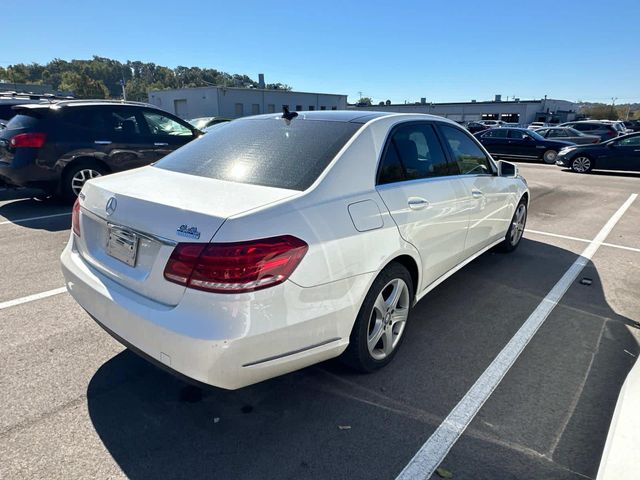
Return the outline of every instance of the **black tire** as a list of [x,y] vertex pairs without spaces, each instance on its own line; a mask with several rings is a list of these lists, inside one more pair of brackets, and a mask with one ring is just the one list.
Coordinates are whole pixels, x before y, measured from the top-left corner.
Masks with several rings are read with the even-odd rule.
[[558,153],[556,150],[552,149],[548,149],[542,154],[541,159],[545,164],[555,164],[557,157]]
[[77,197],[78,192],[77,187],[79,183],[78,180],[78,176],[84,171],[94,172],[91,177],[87,174],[88,179],[103,175],[107,173],[107,171],[103,166],[96,162],[91,162],[84,161],[68,166],[62,175],[58,191],[60,198],[68,202],[73,202]]
[[[366,373],[375,371],[385,366],[392,360],[399,349],[404,338],[414,299],[414,285],[410,274],[404,266],[395,262],[388,265],[376,278],[367,294],[355,321],[350,337],[349,345],[340,360],[356,370]],[[398,309],[380,318],[377,314],[376,301],[381,294],[384,299],[384,293],[395,286],[390,284],[397,281],[405,283],[407,296],[401,292],[402,302],[398,302]],[[381,328],[384,332],[375,345],[384,345],[388,330],[393,340],[390,353],[385,354],[384,358],[379,358],[385,348],[373,349],[373,354],[368,347],[369,339],[374,337],[373,333],[378,333]],[[388,318],[392,322],[396,312],[400,315],[404,315],[404,308],[406,308],[406,318],[403,325],[399,323],[386,323]],[[393,337],[394,333],[401,325],[401,329],[398,337]]]
[[[502,252],[507,253],[514,251],[520,243],[525,229],[528,211],[527,201],[523,197],[516,208],[508,230],[503,241],[498,246],[498,250]],[[524,214],[521,224],[519,220],[519,213],[523,209]],[[514,229],[519,229],[519,233],[514,233]]]
[[594,161],[589,156],[585,155],[577,155],[571,159],[570,166],[571,170],[576,173],[587,173],[591,172],[594,166]]

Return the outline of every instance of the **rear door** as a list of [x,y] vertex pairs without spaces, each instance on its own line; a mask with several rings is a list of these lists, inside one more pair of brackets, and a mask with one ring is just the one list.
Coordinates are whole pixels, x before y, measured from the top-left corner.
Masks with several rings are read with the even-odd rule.
[[170,116],[150,109],[141,110],[149,137],[149,141],[153,146],[154,154],[158,160],[169,153],[184,145],[196,137],[195,130],[186,123]]
[[481,137],[481,142],[490,153],[495,154],[505,154],[509,153],[507,136],[508,130],[500,128],[494,128],[485,132]]
[[450,158],[455,161],[459,179],[465,187],[465,198],[463,203],[469,211],[470,221],[465,243],[465,258],[477,252],[505,235],[513,213],[512,203],[515,192],[514,182],[510,179],[497,176],[497,172],[492,162],[473,139],[461,129],[448,125],[440,124],[438,128],[449,151]]
[[429,122],[411,122],[398,125],[391,132],[382,155],[377,184],[377,189],[396,224],[402,237],[416,247],[421,255],[424,288],[464,259],[464,246],[469,217],[464,201],[465,191],[463,184],[451,169],[433,124]]

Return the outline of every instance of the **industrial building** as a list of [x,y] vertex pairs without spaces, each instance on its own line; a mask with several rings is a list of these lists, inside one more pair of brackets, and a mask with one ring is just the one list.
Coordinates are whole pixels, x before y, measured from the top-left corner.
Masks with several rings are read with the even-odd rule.
[[494,101],[480,101],[444,103],[428,103],[424,97],[419,103],[409,104],[390,104],[367,106],[349,106],[353,108],[367,110],[388,111],[404,113],[426,113],[445,117],[455,121],[501,120],[505,122],[526,125],[535,121],[556,123],[576,120],[578,105],[570,101],[553,99],[525,100],[518,99],[503,101],[500,95],[496,95]]
[[[202,87],[153,91],[149,93],[149,103],[185,119],[209,116],[218,116],[232,119],[250,115],[281,112],[285,105],[290,111],[316,110],[344,110],[347,106],[347,95],[302,92],[259,88],[246,88],[219,86]],[[263,75],[260,75],[260,86],[264,85]]]

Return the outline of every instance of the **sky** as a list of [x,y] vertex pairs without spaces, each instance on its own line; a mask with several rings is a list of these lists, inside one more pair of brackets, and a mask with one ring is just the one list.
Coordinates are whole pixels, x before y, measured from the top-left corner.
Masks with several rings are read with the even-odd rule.
[[258,73],[265,73],[266,81],[286,83],[295,90],[347,94],[351,103],[361,95],[371,97],[375,103],[389,99],[394,103],[415,102],[424,97],[430,102],[489,100],[496,94],[524,99],[548,97],[570,100],[625,103],[640,102],[640,0],[547,0],[525,1],[459,0],[315,1],[209,1],[33,0],[27,10],[23,0],[2,0],[2,25],[0,45],[0,65],[90,58],[95,55],[122,60],[139,60],[174,67],[179,65],[215,68],[225,72],[246,74],[257,80]]

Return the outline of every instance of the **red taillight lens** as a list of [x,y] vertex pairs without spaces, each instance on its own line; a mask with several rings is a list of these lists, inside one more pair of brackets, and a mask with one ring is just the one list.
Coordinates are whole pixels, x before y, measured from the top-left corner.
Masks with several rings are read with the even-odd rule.
[[10,140],[10,147],[15,148],[23,147],[36,148],[40,148],[44,145],[46,138],[46,133],[23,133],[13,136]]
[[72,213],[72,230],[77,236],[81,236],[80,223],[80,206],[79,199],[76,200],[73,206]]
[[197,289],[220,293],[238,293],[254,291],[276,285],[285,281],[298,265],[308,249],[308,245],[303,241],[295,237],[289,235],[244,242],[209,244],[179,243],[175,248],[165,268],[164,275],[167,280]]

